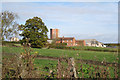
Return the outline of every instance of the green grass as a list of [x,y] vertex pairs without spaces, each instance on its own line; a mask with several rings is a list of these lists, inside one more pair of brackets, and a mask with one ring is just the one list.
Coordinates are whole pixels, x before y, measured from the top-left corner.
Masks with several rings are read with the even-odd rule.
[[40,69],[44,71],[45,69],[43,68],[48,67],[49,69],[50,70],[58,68],[57,67],[57,60],[52,60],[40,59],[35,59],[35,62],[34,60],[35,67],[39,67]]
[[[118,54],[115,52],[107,52],[93,51],[77,50],[70,50],[54,49],[42,49],[32,48],[33,50],[32,55],[34,52],[38,52],[38,55],[46,56],[57,57],[61,57],[61,56],[65,57],[65,56],[69,57],[73,57],[79,59],[79,58],[81,59],[92,60],[96,60],[94,61],[98,60],[101,61],[105,58],[107,62],[114,62],[114,61],[116,57],[114,56]],[[48,75],[50,75],[46,73],[48,73],[51,71],[49,70],[55,71],[56,74],[57,70],[56,72],[57,68],[57,60],[51,60],[39,59],[35,59],[34,64],[35,64],[35,68],[36,67],[41,71],[43,71],[43,74]],[[18,54],[24,52],[24,51],[23,47],[4,47],[6,46],[2,47],[2,48],[3,55],[6,59],[8,57],[6,56],[11,57],[13,56],[10,56],[15,54],[13,53]],[[83,66],[84,77],[86,78],[89,77],[88,73],[84,70],[88,69],[89,65],[90,64],[83,64],[78,63],[75,65],[77,65],[79,69],[77,70],[80,70],[80,65],[82,64]],[[110,72],[112,77],[114,77],[114,74],[113,69],[114,68],[110,67]],[[92,66],[90,71],[89,69],[89,72],[95,71],[93,67]],[[77,75],[80,77],[81,75],[81,73]],[[4,53],[8,53],[5,56],[4,55]],[[47,67],[50,69],[45,69],[45,67]],[[97,59],[94,58],[96,55]],[[0,48],[1,50],[1,46]]]
[[20,44],[13,44],[18,47],[22,47],[22,45]]
[[50,74],[51,76],[53,75],[49,73],[51,72],[49,71],[53,71],[54,75],[55,76],[50,78],[57,78],[57,60],[51,60],[39,59],[35,59],[34,64],[35,64],[35,68],[39,69],[37,70],[40,71],[41,74],[45,76],[41,76],[41,78],[44,77],[42,78],[47,78]]
[[[114,76],[114,67],[98,66],[100,68],[95,70],[96,67],[97,69],[97,65],[92,65],[90,66],[89,64],[77,64],[78,70],[77,68],[78,72],[78,77],[82,77],[82,73],[84,74],[84,78],[89,78],[90,76],[93,77],[95,76],[95,72],[99,73],[97,72],[101,73],[102,68],[104,70],[106,70],[110,73],[108,74],[112,77],[110,78],[114,78],[115,74]],[[82,68],[80,66],[82,65]],[[110,77],[108,76],[107,76],[108,78]],[[82,71],[80,70],[82,69]],[[110,69],[108,70],[106,69]],[[103,73],[102,75],[104,75]],[[93,72],[93,73],[92,74],[92,72]],[[100,73],[100,75],[101,75],[101,74]]]
[[[49,70],[55,71],[56,74],[57,72],[57,60],[55,61],[56,60],[51,60],[39,59],[35,59],[34,63],[36,68],[37,67],[41,70],[39,71],[44,71],[44,74],[48,75],[45,73],[49,73],[51,71]],[[83,78],[84,77],[85,78],[89,78],[91,74],[91,78],[92,77],[94,76],[96,71],[100,73],[101,73],[101,69],[95,70],[95,67],[97,67],[97,65],[93,65],[95,66],[94,68],[92,64],[90,68],[90,65],[88,64],[83,64],[81,63],[80,65],[80,63],[75,65],[77,66],[78,75],[76,76],[81,77],[82,77],[82,74],[84,74]],[[110,69],[106,71],[110,72],[109,73],[110,76],[111,74],[111,78],[114,78],[114,67],[108,67]],[[100,66],[98,67],[106,70],[107,67],[104,66]],[[45,67],[48,67],[50,69],[45,69]],[[64,67],[67,68],[67,67],[66,63]],[[82,66],[82,68],[79,66],[81,66],[81,64],[83,65]],[[81,68],[82,70],[82,71],[81,73]],[[92,73],[93,71],[93,75]]]
[[[96,60],[95,57],[96,56],[99,62],[100,61],[101,61],[105,58],[107,62],[113,62],[115,59],[114,53],[115,54],[117,53],[108,52],[104,52],[90,51],[85,51],[75,50],[77,51],[71,50],[67,50],[53,49],[45,49],[47,50],[41,49],[35,49],[35,51],[36,51],[40,54],[38,55],[46,56],[57,57],[64,56],[78,58],[78,60],[81,56],[82,59],[92,60]],[[77,56],[78,53],[79,56]]]
[[96,47],[84,46],[74,46],[73,48],[77,49],[88,50],[88,49],[93,50],[98,50],[105,51],[103,50],[110,51],[117,51],[118,48],[108,48]]
[[[81,58],[79,59],[94,60],[103,61],[104,59],[105,58],[107,62],[114,62],[116,58],[116,57],[114,56],[118,54],[115,52],[105,52],[95,51],[91,51],[77,50],[69,50],[55,49],[42,49],[32,48],[34,52],[31,53],[38,52],[38,55],[46,56],[55,57],[61,57],[61,56],[65,57],[65,56],[69,57],[73,57],[78,59]],[[7,53],[19,53],[24,52],[24,51],[22,47],[4,47],[2,48],[3,54],[4,52]],[[95,57],[96,55],[97,59]]]
[[9,47],[3,46],[2,49],[3,54],[4,52],[7,53],[19,53],[24,52],[24,51],[23,47]]

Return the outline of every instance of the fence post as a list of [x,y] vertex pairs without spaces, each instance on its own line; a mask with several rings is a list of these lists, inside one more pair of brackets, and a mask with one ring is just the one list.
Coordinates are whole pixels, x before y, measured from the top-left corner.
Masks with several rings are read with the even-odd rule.
[[70,58],[71,63],[72,67],[71,70],[73,70],[73,74],[74,76],[73,77],[77,78],[77,74],[76,71],[74,58]]

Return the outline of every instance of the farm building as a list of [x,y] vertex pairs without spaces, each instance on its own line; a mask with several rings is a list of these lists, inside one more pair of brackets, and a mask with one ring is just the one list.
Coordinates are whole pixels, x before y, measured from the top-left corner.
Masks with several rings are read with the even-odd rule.
[[95,39],[84,39],[86,46],[90,46],[99,47],[106,47],[103,43],[98,41]]
[[17,41],[15,42],[19,41],[19,39],[15,37],[12,37],[11,36],[10,41]]
[[85,46],[86,45],[85,40],[76,40],[75,45],[78,46]]
[[75,38],[73,37],[66,37],[62,36],[64,37],[59,37],[59,29],[50,29],[50,39],[46,40],[49,41],[47,42],[51,44],[53,40],[56,40],[56,43],[67,43],[67,46],[85,46],[85,41],[83,40],[75,40]]
[[66,37],[62,36],[64,37],[59,37],[56,41],[56,43],[67,43],[67,46],[75,46],[75,38],[73,37]]
[[50,29],[50,39],[57,39],[59,36],[59,29]]

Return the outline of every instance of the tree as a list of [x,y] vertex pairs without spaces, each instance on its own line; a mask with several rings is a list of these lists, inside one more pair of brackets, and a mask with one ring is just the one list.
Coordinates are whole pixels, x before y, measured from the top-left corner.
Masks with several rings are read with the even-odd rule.
[[2,40],[6,39],[10,39],[9,38],[17,35],[18,33],[18,25],[16,21],[14,20],[17,19],[18,19],[18,15],[15,13],[7,11],[5,11],[0,14],[0,18],[1,30],[0,28],[1,38]]
[[41,18],[35,17],[31,18],[33,19],[28,19],[25,24],[26,25],[22,25],[22,23],[19,27],[19,29],[23,32],[19,35],[23,36],[23,39],[20,41],[23,43],[25,43],[27,38],[28,40],[29,38],[29,42],[31,45],[31,47],[42,48],[46,43],[48,38],[47,35],[48,30]]

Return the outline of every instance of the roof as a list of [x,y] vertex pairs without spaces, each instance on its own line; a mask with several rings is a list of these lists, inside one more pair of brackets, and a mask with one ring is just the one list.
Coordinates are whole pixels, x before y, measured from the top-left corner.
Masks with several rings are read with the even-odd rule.
[[103,43],[98,41],[95,39],[84,39],[86,43],[92,43],[90,42],[95,41],[103,44]]
[[53,40],[51,39],[46,39],[49,40]]
[[69,40],[73,40],[75,38],[73,37],[60,37],[57,39]]
[[86,44],[87,43],[90,43],[92,41],[98,41],[95,39],[85,39]]
[[76,40],[76,42],[84,41],[86,40]]

